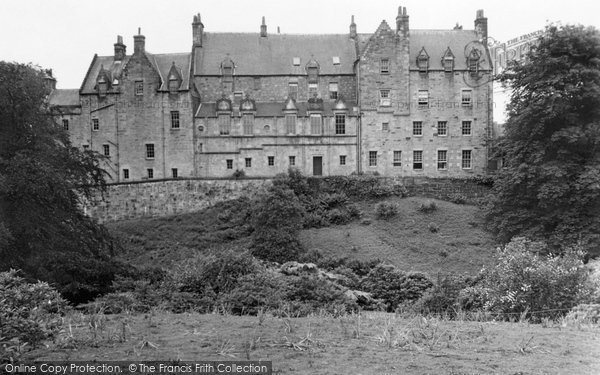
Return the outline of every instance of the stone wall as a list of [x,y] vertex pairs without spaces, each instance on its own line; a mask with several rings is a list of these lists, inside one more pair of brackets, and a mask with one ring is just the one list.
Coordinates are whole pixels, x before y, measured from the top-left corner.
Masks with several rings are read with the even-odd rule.
[[[94,202],[84,205],[84,212],[100,222],[116,221],[145,217],[154,217],[193,212],[201,210],[218,202],[237,198],[244,195],[253,196],[265,190],[271,183],[271,179],[177,179],[175,180],[159,180],[144,182],[112,184],[108,186],[108,191],[103,200],[99,198]],[[420,196],[444,199],[458,195],[463,196],[466,201],[472,203],[477,199],[489,194],[490,188],[467,179],[403,178],[378,177],[388,184],[405,186],[410,196]]]

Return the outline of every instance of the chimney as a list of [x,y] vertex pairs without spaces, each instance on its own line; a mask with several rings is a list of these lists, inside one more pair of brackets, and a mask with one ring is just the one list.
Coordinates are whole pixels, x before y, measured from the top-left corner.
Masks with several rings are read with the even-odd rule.
[[141,28],[138,28],[138,35],[134,35],[134,54],[143,54],[145,51],[145,36],[141,35]]
[[479,39],[481,39],[483,43],[487,46],[488,30],[488,26],[487,19],[484,15],[484,11],[482,10],[477,10],[476,14],[476,18],[474,22],[475,27],[475,31]]
[[406,7],[399,6],[398,10],[398,14],[396,18],[397,34],[399,36],[403,36],[401,37],[408,38],[409,36],[409,16],[407,15],[407,11]]
[[123,43],[123,39],[122,36],[118,35],[117,38],[117,43],[114,44],[114,60],[117,61],[121,61],[125,58],[126,54],[126,47]]
[[350,38],[352,39],[356,39],[357,35],[357,29],[356,25],[354,21],[354,15],[351,16],[350,33]]
[[265,22],[265,18],[263,15],[262,19],[262,23],[260,29],[260,36],[263,37],[267,37],[267,27]]
[[203,47],[202,46],[203,32],[204,26],[201,21],[201,16],[199,12],[197,15],[194,15],[193,20],[192,26],[193,28],[193,46]]
[[44,85],[49,92],[51,92],[55,90],[57,81],[56,80],[53,76],[53,74],[52,69],[47,69],[43,71],[44,75],[43,79]]

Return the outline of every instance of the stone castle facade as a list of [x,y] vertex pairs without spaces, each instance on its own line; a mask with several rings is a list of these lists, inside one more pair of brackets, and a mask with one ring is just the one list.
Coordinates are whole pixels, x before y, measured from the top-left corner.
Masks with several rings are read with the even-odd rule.
[[118,36],[112,57],[95,55],[79,90],[53,90],[49,100],[58,120],[67,128],[74,144],[106,156],[103,163],[113,182],[190,177],[230,177],[242,170],[246,176],[269,177],[295,167],[307,175],[347,175],[353,173],[377,173],[387,176],[417,176],[440,177],[479,175],[487,173],[490,143],[493,138],[492,105],[492,66],[487,45],[487,18],[478,10],[474,30],[410,30],[406,8],[399,7],[394,29],[384,20],[373,34],[359,34],[353,17],[347,34],[296,35],[268,33],[264,17],[258,33],[206,33],[199,14],[192,18],[192,52],[172,54],[153,54],[146,51],[144,35],[135,35],[133,53],[128,55],[122,38]]

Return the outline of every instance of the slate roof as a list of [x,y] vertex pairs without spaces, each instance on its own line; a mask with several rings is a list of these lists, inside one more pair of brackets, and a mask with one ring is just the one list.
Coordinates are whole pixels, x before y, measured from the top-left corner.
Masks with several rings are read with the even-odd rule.
[[[286,104],[283,100],[282,102],[256,102],[256,117],[281,117],[285,116],[284,109]],[[216,110],[216,103],[212,102],[205,103],[201,103],[195,115],[196,118],[217,117]],[[323,104],[323,116],[333,116],[333,109],[337,103],[325,101]],[[298,110],[297,116],[307,116],[307,102],[295,102]],[[357,103],[345,102],[347,108],[349,109],[347,113],[350,116],[355,116],[359,114],[353,110]],[[239,116],[240,114],[238,109],[234,107],[233,116]]]
[[429,69],[435,69],[439,70],[443,69],[442,62],[442,57],[449,46],[455,57],[454,70],[466,70],[467,66],[466,59],[473,46],[478,49],[482,58],[480,69],[485,70],[491,69],[491,65],[484,48],[483,44],[479,42],[475,31],[471,30],[420,30],[411,30],[409,39],[410,45],[410,69],[417,69],[416,59],[423,46],[430,57],[429,64]]
[[49,106],[69,106],[73,107],[80,106],[79,95],[79,90],[75,89],[57,89],[52,91],[49,97]]
[[[168,87],[167,76],[174,61],[183,79],[180,90],[189,90],[190,77],[191,53],[152,54],[145,51],[145,55],[161,77],[162,84],[158,91],[167,91]],[[95,55],[81,87],[81,94],[95,94],[96,79],[102,67],[111,73],[111,79],[119,77],[123,69],[132,57],[127,55],[123,61],[115,61],[113,56],[99,56]]]
[[[194,75],[221,75],[220,65],[229,56],[235,64],[235,75],[287,75],[306,74],[305,66],[312,58],[320,64],[320,75],[354,74],[353,64],[357,58],[354,41],[346,34],[270,34],[266,37],[262,37],[257,33],[205,33],[202,42],[202,47],[195,49],[195,58]],[[300,66],[293,66],[293,57],[300,57]],[[334,56],[340,57],[340,65],[334,65],[333,61]]]

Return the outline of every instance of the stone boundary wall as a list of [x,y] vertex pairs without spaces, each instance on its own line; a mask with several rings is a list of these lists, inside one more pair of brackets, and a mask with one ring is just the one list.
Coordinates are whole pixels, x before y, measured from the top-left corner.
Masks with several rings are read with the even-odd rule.
[[[265,190],[271,183],[271,179],[194,179],[170,179],[127,183],[109,184],[104,199],[98,197],[93,201],[84,205],[84,212],[100,222],[118,221],[143,217],[152,217],[194,212],[201,210],[218,202],[237,198],[244,195],[253,196]],[[462,196],[466,202],[472,203],[490,193],[490,188],[473,180],[455,179],[450,178],[446,179],[402,177],[378,177],[381,183],[395,185],[403,185],[406,189],[409,196],[421,196],[448,200],[447,199],[457,196]]]

